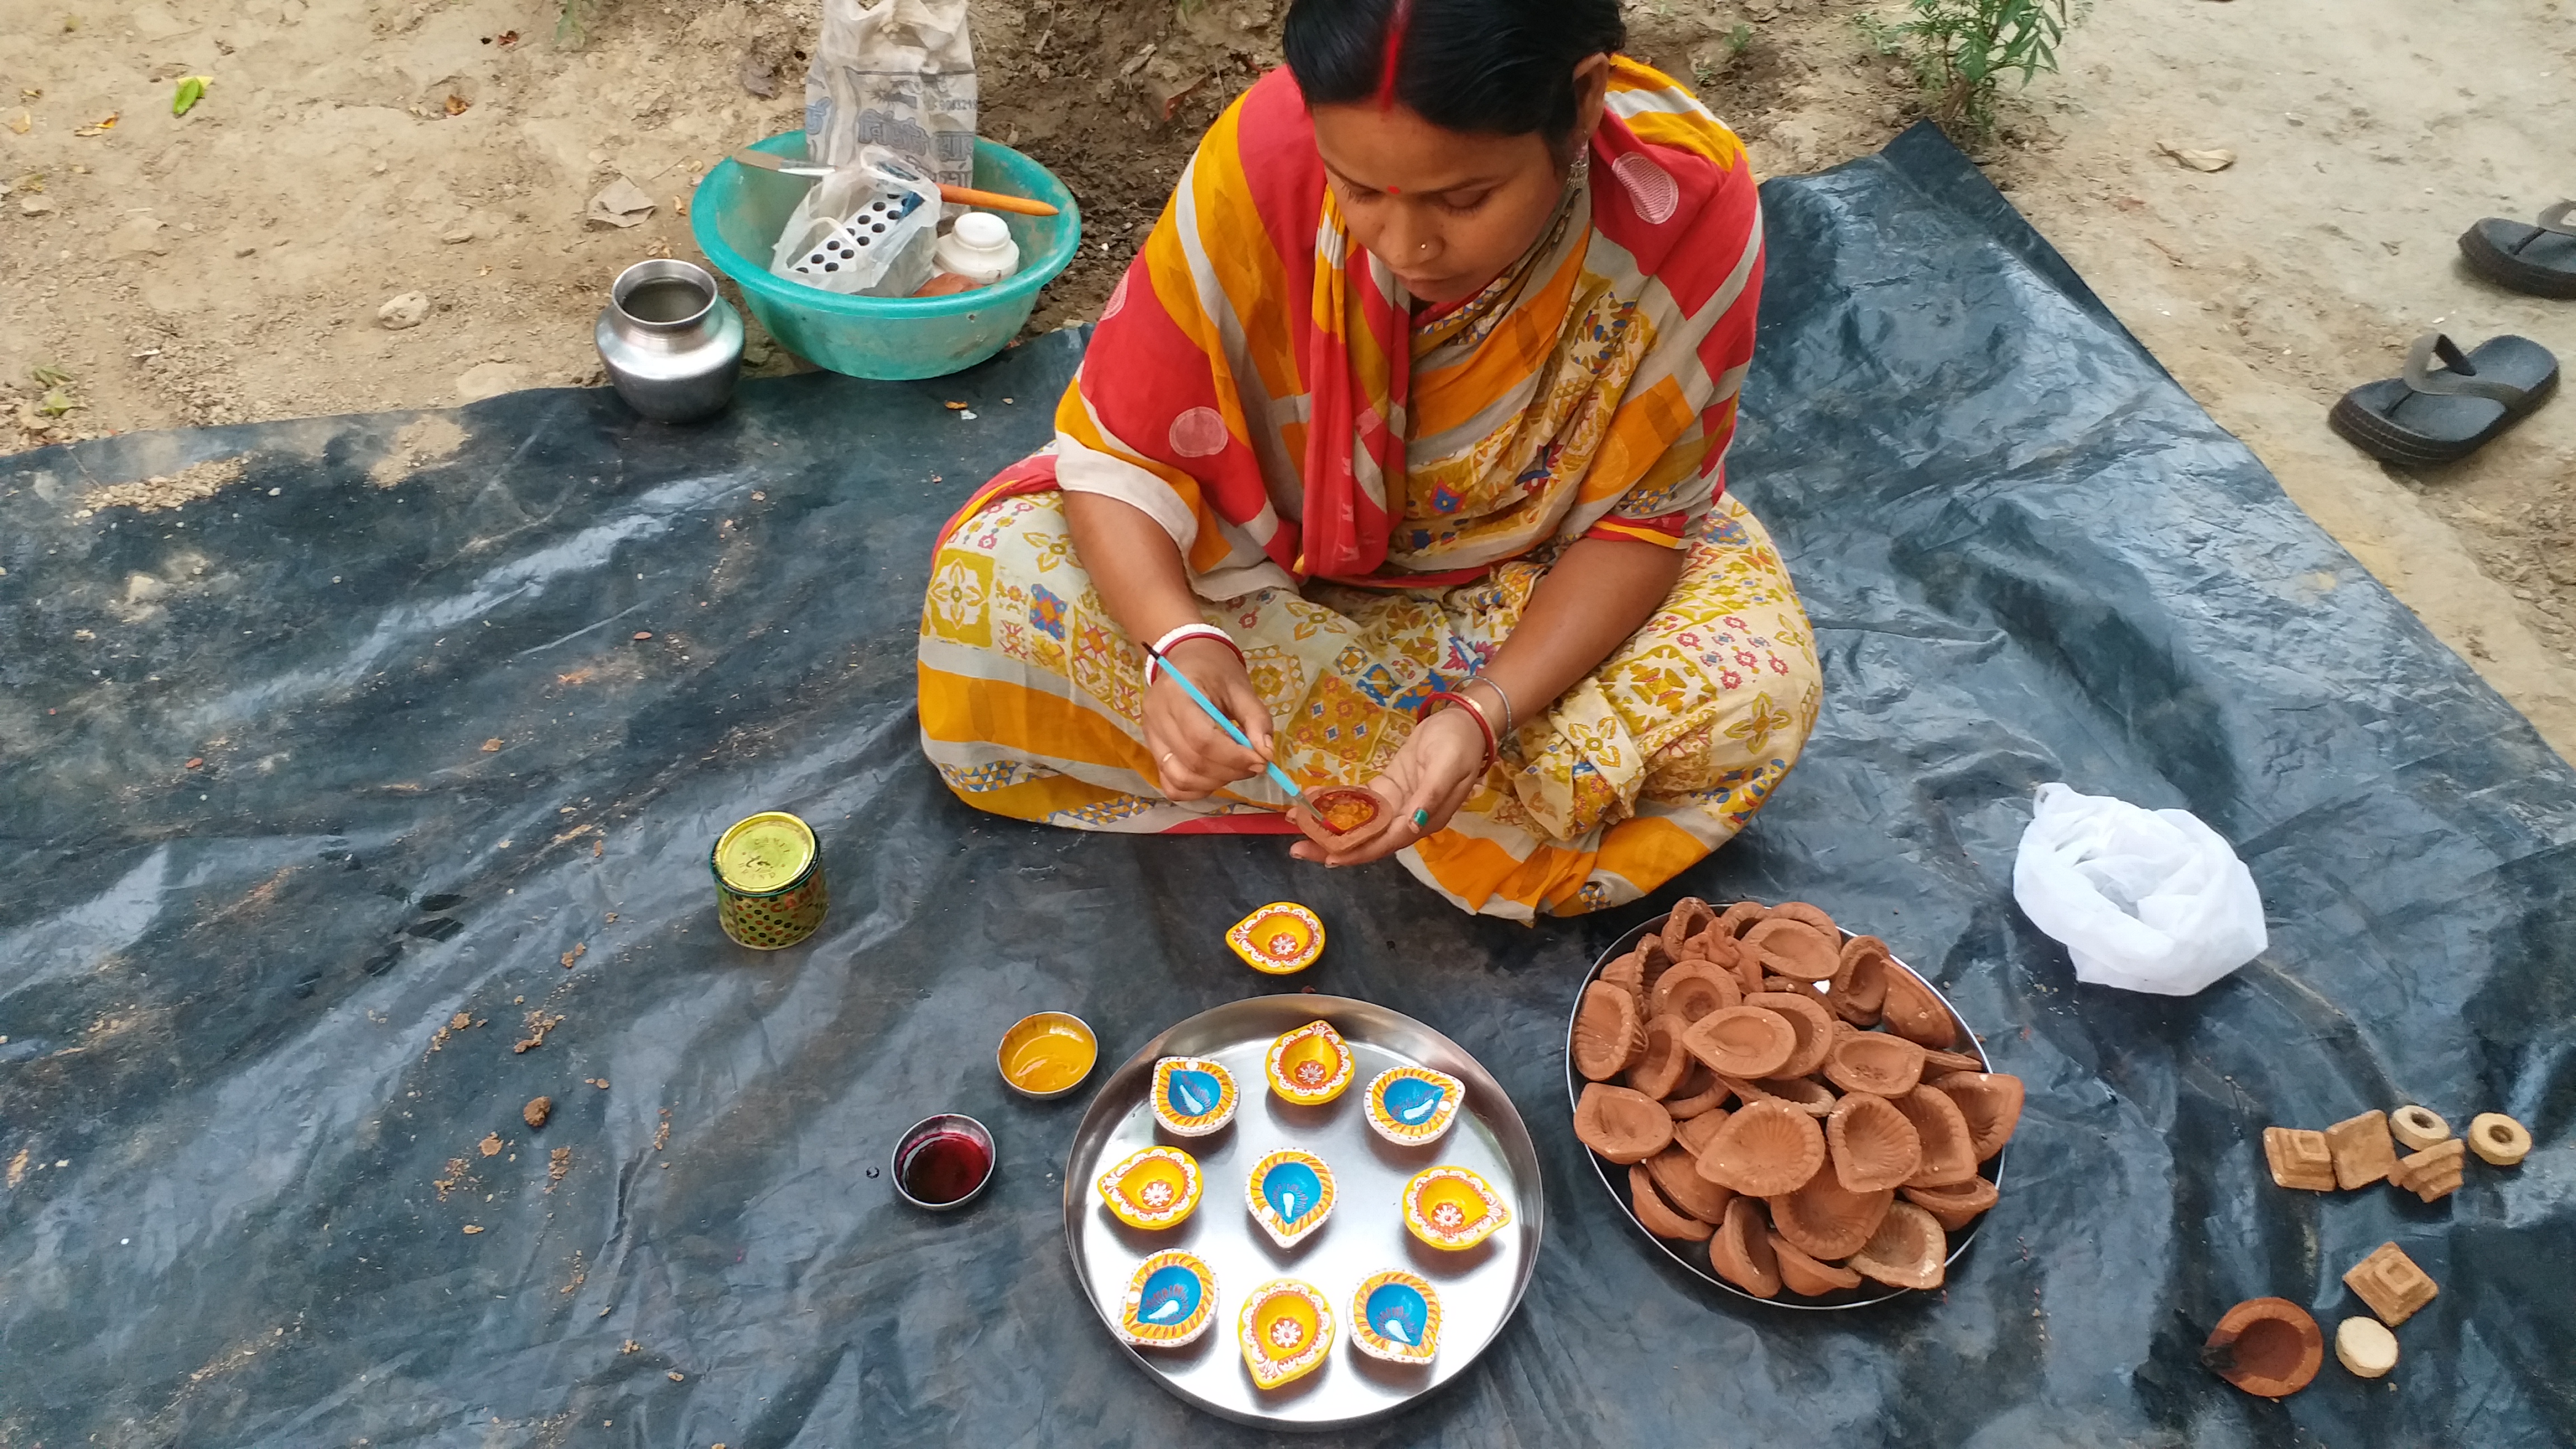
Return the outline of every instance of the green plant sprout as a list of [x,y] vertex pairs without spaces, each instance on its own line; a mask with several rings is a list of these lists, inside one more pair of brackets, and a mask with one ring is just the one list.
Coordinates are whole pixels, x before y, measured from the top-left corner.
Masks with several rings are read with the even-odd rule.
[[1996,129],[1995,109],[2004,76],[2017,73],[2024,88],[2038,73],[2058,70],[2055,53],[2067,30],[2083,17],[2081,0],[1909,0],[1910,18],[1893,24],[1864,13],[1856,22],[1877,53],[1905,58],[1930,104],[1932,118],[1955,138],[1973,143],[1990,140]]

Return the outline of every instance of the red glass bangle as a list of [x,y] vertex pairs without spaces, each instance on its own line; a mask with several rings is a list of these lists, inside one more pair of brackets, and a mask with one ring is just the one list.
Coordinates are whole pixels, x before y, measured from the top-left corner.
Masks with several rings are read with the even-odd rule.
[[1499,760],[1499,742],[1493,727],[1482,706],[1471,697],[1443,689],[1429,694],[1417,710],[1417,722],[1427,719],[1443,703],[1463,707],[1475,722],[1486,743],[1484,763],[1488,769]]

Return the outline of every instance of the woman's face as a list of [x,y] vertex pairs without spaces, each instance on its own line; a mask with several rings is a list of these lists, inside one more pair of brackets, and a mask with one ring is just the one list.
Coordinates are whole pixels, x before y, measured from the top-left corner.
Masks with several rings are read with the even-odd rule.
[[[1564,172],[1542,136],[1457,132],[1437,127],[1409,108],[1365,102],[1312,108],[1317,147],[1353,237],[1391,269],[1416,299],[1438,304],[1475,294],[1529,249],[1552,218],[1563,195]],[[1608,58],[1594,55],[1577,67],[1577,139],[1586,144],[1601,113]]]

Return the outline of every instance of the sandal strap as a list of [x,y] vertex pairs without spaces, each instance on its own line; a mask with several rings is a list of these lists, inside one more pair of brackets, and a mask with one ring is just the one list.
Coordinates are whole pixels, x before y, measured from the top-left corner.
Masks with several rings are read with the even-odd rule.
[[2576,218],[2576,200],[2563,200],[2541,211],[2535,220],[2539,231],[2576,238],[2576,224],[2571,224],[2571,218]]
[[[2402,376],[2407,386],[2417,393],[2477,397],[2492,400],[2511,407],[2525,395],[2526,390],[2511,384],[2479,378],[2465,354],[2444,334],[2436,332],[2419,336],[2409,350]],[[2431,365],[2437,354],[2448,370],[2436,376]]]

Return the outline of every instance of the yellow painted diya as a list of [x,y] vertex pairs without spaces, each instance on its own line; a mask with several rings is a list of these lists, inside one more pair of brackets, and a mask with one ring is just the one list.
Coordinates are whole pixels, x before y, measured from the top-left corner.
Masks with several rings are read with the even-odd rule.
[[1257,1159],[1247,1176],[1246,1193],[1250,1213],[1281,1248],[1291,1247],[1321,1226],[1335,1205],[1336,1191],[1332,1170],[1318,1156],[1296,1149],[1280,1149]]
[[1454,1123],[1464,1097],[1464,1082],[1444,1073],[1413,1066],[1397,1066],[1382,1073],[1368,1086],[1364,1098],[1365,1115],[1371,1128],[1388,1141],[1400,1146],[1418,1146],[1439,1140]]
[[1212,1134],[1230,1123],[1239,1105],[1239,1091],[1230,1070],[1212,1060],[1187,1057],[1166,1057],[1156,1063],[1153,1080],[1152,1102],[1155,1119],[1164,1129],[1185,1138]]
[[1117,1332],[1128,1342],[1142,1347],[1177,1347],[1196,1341],[1212,1323],[1217,1294],[1214,1273],[1203,1260],[1187,1252],[1174,1250],[1154,1254],[1140,1263],[1123,1297]]
[[1397,1364],[1416,1365],[1430,1362],[1436,1352],[1442,1314],[1437,1293],[1426,1280],[1405,1271],[1391,1270],[1372,1275],[1359,1285],[1351,1306],[1353,1346],[1371,1356]]
[[1281,1035],[1273,1041],[1266,1054],[1265,1069],[1270,1088],[1284,1100],[1297,1105],[1319,1105],[1333,1101],[1347,1089],[1354,1076],[1354,1062],[1348,1047],[1329,1022],[1319,1020]]
[[1263,1389],[1277,1388],[1310,1372],[1325,1360],[1336,1332],[1330,1305],[1314,1287],[1294,1279],[1277,1279],[1254,1289],[1239,1314],[1239,1347],[1256,1384]]
[[1202,1176],[1194,1157],[1180,1149],[1156,1145],[1143,1148],[1109,1168],[1098,1180],[1097,1189],[1110,1212],[1125,1224],[1139,1229],[1156,1230],[1173,1227],[1189,1217],[1202,1193]]
[[1417,1239],[1436,1249],[1458,1251],[1475,1247],[1511,1221],[1511,1213],[1491,1186],[1476,1173],[1461,1167],[1442,1165],[1423,1170],[1408,1183],[1400,1197],[1407,1226]]
[[1230,948],[1253,969],[1272,975],[1293,974],[1315,963],[1325,946],[1325,930],[1320,920],[1310,909],[1288,901],[1262,906],[1229,929],[1226,939]]

